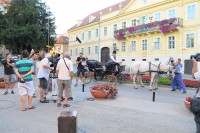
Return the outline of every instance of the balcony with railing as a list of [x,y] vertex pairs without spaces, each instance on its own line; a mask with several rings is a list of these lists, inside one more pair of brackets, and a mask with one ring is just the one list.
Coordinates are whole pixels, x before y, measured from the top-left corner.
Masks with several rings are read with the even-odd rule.
[[138,25],[136,26],[123,29],[117,30],[114,31],[114,38],[118,40],[123,40],[127,37],[130,36],[137,35],[145,33],[149,34],[149,33],[153,32],[158,31],[165,35],[167,33],[171,31],[176,30],[182,27],[183,27],[183,19],[179,18],[172,18],[170,19],[165,19],[161,21],[156,21],[146,24]]

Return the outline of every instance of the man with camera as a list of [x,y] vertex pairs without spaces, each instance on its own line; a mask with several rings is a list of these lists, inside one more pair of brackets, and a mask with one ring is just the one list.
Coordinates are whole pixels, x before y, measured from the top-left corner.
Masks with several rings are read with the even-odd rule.
[[186,92],[186,88],[184,82],[183,84],[182,76],[181,72],[182,74],[182,68],[180,64],[180,61],[182,60],[178,59],[175,63],[175,69],[174,73],[175,75],[172,81],[172,90],[170,91],[175,91],[176,90],[176,86],[180,87],[182,89],[182,93],[185,94]]

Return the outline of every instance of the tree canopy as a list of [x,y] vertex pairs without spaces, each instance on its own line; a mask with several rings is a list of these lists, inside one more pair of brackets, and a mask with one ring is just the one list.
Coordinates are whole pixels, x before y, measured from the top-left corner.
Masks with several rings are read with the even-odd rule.
[[39,0],[12,0],[10,7],[8,8],[8,12],[4,15],[0,15],[0,44],[1,44],[5,45],[7,49],[8,49],[14,53],[19,53],[26,48],[29,52],[33,47],[35,50],[39,50],[46,47],[44,46],[48,44],[48,38],[49,40],[49,44],[51,47],[54,43],[55,38],[55,19],[52,15],[45,3],[43,3]]

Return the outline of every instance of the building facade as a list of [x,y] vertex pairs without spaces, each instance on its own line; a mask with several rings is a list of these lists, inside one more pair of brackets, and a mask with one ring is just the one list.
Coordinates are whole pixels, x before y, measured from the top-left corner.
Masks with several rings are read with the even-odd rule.
[[68,37],[66,36],[61,35],[63,36],[59,36],[56,41],[54,45],[53,50],[52,49],[51,53],[59,54],[63,53],[67,51],[69,51],[68,46]]
[[76,22],[78,23],[68,30],[69,42],[73,41],[78,36],[82,42],[82,43],[75,42],[69,43],[69,49],[73,59],[76,59],[80,52],[82,52],[90,59],[95,59],[105,63],[109,58],[113,50],[117,50],[117,58],[123,61],[124,65],[130,66],[132,61],[155,61],[153,60],[161,61],[169,57],[174,57],[174,59],[180,58],[183,60],[190,59],[190,55],[200,52],[200,14],[198,13],[200,9],[200,0],[127,0],[91,14],[82,20]]

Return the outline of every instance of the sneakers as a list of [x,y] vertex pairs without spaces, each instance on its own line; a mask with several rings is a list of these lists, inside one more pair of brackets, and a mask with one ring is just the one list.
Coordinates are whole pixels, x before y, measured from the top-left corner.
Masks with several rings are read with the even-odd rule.
[[42,101],[40,100],[41,103],[49,103],[49,101],[47,100]]
[[186,91],[183,91],[182,94],[186,94]]
[[8,94],[8,91],[7,91],[3,94],[6,95]]
[[74,87],[77,87],[78,85],[79,84],[75,84]]
[[[3,94],[6,95],[8,94],[8,91],[7,91]],[[11,94],[15,94],[13,90],[12,89]]]
[[35,98],[37,97],[35,93],[34,93],[32,97]]
[[173,91],[177,91],[174,89],[170,90]]

